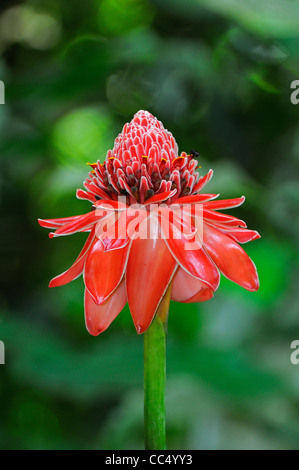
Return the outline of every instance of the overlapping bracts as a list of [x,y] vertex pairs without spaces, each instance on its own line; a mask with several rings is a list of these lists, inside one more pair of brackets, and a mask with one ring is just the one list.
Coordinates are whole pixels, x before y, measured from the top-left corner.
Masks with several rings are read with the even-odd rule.
[[[77,198],[90,200],[93,209],[86,214],[62,219],[39,220],[40,225],[56,231],[50,233],[50,238],[80,232],[89,232],[87,240],[80,254],[70,269],[50,281],[50,288],[66,284],[83,273],[85,285],[85,315],[87,330],[95,336],[105,330],[128,302],[137,333],[142,333],[148,328],[167,288],[172,282],[172,299],[179,302],[198,302],[211,299],[219,284],[221,273],[244,288],[254,292],[259,288],[259,282],[255,265],[239,245],[261,237],[256,231],[248,230],[244,221],[217,211],[236,207],[244,202],[244,197],[227,200],[217,200],[218,194],[198,194],[212,177],[212,170],[200,178],[197,168],[197,163],[192,154],[183,152],[178,156],[178,147],[173,136],[159,121],[146,111],[139,111],[116,139],[113,149],[108,151],[104,163],[97,162],[90,164],[92,169],[84,183],[84,190],[77,190]],[[150,224],[150,236],[140,237],[140,231]],[[133,225],[135,214],[133,208],[139,208],[138,224]]]
[[125,125],[122,132],[116,139],[113,149],[108,151],[104,164],[98,162],[91,165],[93,169],[89,174],[84,183],[85,191],[78,190],[77,194],[79,198],[87,199],[93,202],[98,199],[111,198],[115,201],[119,195],[126,195],[128,204],[143,203],[155,194],[160,194],[175,189],[176,190],[169,202],[186,195],[196,193],[211,176],[211,171],[205,178],[200,178],[196,170],[198,162],[185,152],[178,156],[178,147],[172,134],[165,129],[161,122],[145,111],[138,111],[131,123]]

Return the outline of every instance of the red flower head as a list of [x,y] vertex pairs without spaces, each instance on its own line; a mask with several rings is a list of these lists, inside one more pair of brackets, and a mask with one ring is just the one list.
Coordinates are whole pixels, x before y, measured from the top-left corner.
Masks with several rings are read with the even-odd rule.
[[89,200],[93,205],[92,211],[82,215],[60,219],[38,220],[41,226],[57,230],[49,237],[72,234],[81,231],[89,233],[86,243],[75,262],[68,270],[51,280],[50,287],[63,285],[83,274],[85,285],[85,316],[87,329],[93,335],[97,335],[106,329],[128,302],[137,333],[142,333],[149,327],[166,289],[172,282],[172,299],[179,302],[198,302],[211,299],[219,285],[220,277],[219,271],[231,280],[250,291],[256,291],[259,286],[258,275],[254,264],[239,244],[261,237],[256,231],[247,230],[245,222],[232,216],[223,214],[219,210],[236,207],[244,202],[244,197],[227,200],[215,200],[219,195],[200,193],[212,176],[212,170],[200,177],[197,169],[196,152],[178,154],[178,146],[172,134],[163,127],[162,123],[146,111],[139,111],[130,123],[125,125],[121,134],[116,138],[113,149],[108,151],[104,163],[97,162],[89,165],[93,168],[84,182],[85,190],[77,189],[77,198]]

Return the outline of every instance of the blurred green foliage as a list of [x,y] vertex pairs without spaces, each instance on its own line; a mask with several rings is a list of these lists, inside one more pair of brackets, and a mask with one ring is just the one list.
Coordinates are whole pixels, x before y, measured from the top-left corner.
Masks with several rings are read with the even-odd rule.
[[89,336],[84,326],[82,278],[54,290],[46,288],[50,278],[66,269],[77,255],[84,239],[82,234],[50,241],[46,231],[37,226],[37,219],[80,214],[88,209],[88,203],[76,200],[75,191],[87,174],[86,162],[104,158],[123,125],[140,109],[147,109],[159,118],[175,136],[181,150],[199,149],[203,174],[212,166],[215,175],[208,188],[224,197],[247,196],[246,203],[234,212],[262,234],[262,239],[244,247],[257,265],[262,285],[258,293],[249,293],[224,278],[213,300],[202,304],[172,304],[169,319],[167,413],[169,449],[299,449],[299,367],[290,363],[290,342],[299,337],[298,258],[299,208],[299,145],[298,108],[290,103],[290,83],[299,77],[298,0],[214,0],[93,0],[66,2],[62,0],[2,1],[0,7],[0,78],[6,84],[6,104],[0,106],[1,299],[0,336],[6,347],[6,365],[0,367],[0,448],[6,449],[134,449],[143,447],[142,386],[142,337],[136,335],[127,306],[106,332],[96,338]]

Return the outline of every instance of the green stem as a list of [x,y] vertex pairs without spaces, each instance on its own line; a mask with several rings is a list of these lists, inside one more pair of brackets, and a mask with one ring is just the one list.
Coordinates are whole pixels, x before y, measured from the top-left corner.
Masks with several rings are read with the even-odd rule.
[[168,314],[171,292],[171,287],[170,285],[161,301],[153,322],[144,334],[144,417],[145,439],[145,449],[150,450],[166,450],[165,410],[165,396],[166,374],[166,344],[167,324]]

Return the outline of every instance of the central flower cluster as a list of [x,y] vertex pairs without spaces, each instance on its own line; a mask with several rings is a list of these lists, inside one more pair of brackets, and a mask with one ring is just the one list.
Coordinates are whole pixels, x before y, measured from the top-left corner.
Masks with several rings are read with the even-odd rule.
[[126,197],[127,204],[143,203],[154,195],[166,192],[173,191],[173,195],[167,200],[168,205],[179,197],[194,194],[198,191],[200,178],[197,170],[198,162],[192,157],[196,156],[192,151],[189,156],[185,151],[178,155],[178,146],[172,134],[164,128],[163,124],[147,111],[139,111],[130,123],[125,124],[122,131],[115,140],[113,149],[108,151],[103,165],[99,162],[90,164],[93,169],[89,174],[84,183],[86,191],[78,190],[77,197],[94,202],[99,199],[111,199],[116,200],[121,195]]

